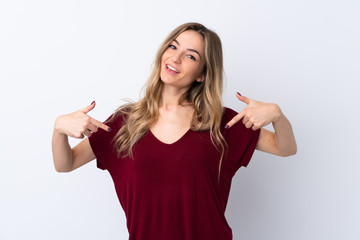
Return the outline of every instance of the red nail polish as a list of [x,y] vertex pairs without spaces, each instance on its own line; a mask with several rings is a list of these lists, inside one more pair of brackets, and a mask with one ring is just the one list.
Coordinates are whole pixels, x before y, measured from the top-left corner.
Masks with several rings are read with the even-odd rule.
[[238,92],[236,93],[240,96],[243,96]]
[[90,105],[92,105],[96,102],[94,100]]

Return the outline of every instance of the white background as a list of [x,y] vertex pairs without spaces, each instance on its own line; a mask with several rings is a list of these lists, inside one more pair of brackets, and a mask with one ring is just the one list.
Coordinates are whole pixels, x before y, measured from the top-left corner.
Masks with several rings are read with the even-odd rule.
[[[138,101],[143,86],[150,72],[157,48],[171,30],[184,22],[197,21],[216,31],[223,41],[226,82],[224,97],[225,105],[239,111],[245,106],[236,99],[236,92],[257,100],[277,103],[292,123],[298,145],[298,154],[285,159],[256,151],[249,166],[238,171],[234,178],[226,213],[235,240],[360,239],[360,210],[359,115],[360,17],[360,3],[355,0],[315,0],[293,1],[282,0],[200,1],[96,1],[82,0],[44,1],[36,0],[28,1],[0,0],[0,127],[0,239],[74,240],[79,239],[127,239],[126,219],[119,203],[109,173],[96,168],[94,161],[70,173],[57,173],[53,166],[51,151],[51,139],[54,122],[57,116],[83,108],[96,99],[97,105],[90,115],[103,122],[127,97]],[[79,140],[72,139],[70,144],[75,145]]]

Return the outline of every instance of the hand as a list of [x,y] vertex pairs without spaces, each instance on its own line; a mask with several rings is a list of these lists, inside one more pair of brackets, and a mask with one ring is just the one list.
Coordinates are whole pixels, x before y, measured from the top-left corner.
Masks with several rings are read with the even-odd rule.
[[111,128],[101,122],[94,119],[87,115],[88,112],[92,110],[95,106],[95,101],[88,106],[82,109],[72,113],[64,115],[58,117],[55,123],[55,131],[56,131],[62,134],[76,138],[84,138],[84,135],[90,137],[93,132],[97,132],[99,127],[106,131],[111,132]]
[[281,110],[276,104],[260,102],[240,95],[241,94],[237,93],[237,98],[241,101],[247,104],[247,107],[246,107],[232,119],[227,123],[226,128],[229,128],[242,119],[243,124],[248,128],[252,128],[252,130],[256,130],[261,128],[267,125],[271,122],[275,122],[282,114]]

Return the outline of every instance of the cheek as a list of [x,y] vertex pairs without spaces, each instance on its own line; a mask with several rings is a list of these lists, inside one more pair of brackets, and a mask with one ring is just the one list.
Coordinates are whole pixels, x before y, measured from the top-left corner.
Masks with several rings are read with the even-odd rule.
[[163,53],[163,55],[160,62],[160,71],[163,71],[164,70],[165,62],[165,58],[166,60],[165,56],[166,57]]
[[169,49],[168,49],[166,50],[165,51],[162,55],[161,60],[162,62],[163,60],[168,58],[169,56]]
[[197,65],[193,65],[189,67],[190,72],[189,70],[190,73],[191,71],[191,76],[192,74],[193,78],[197,78],[201,73],[202,69],[202,67],[196,64]]

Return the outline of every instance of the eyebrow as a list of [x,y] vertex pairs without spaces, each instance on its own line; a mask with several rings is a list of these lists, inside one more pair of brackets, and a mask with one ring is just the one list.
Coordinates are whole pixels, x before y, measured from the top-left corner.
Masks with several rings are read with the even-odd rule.
[[[201,59],[201,56],[199,52],[197,50],[193,49],[187,49],[187,50],[197,53]],[[175,42],[180,46],[180,44],[176,39],[172,40]]]

